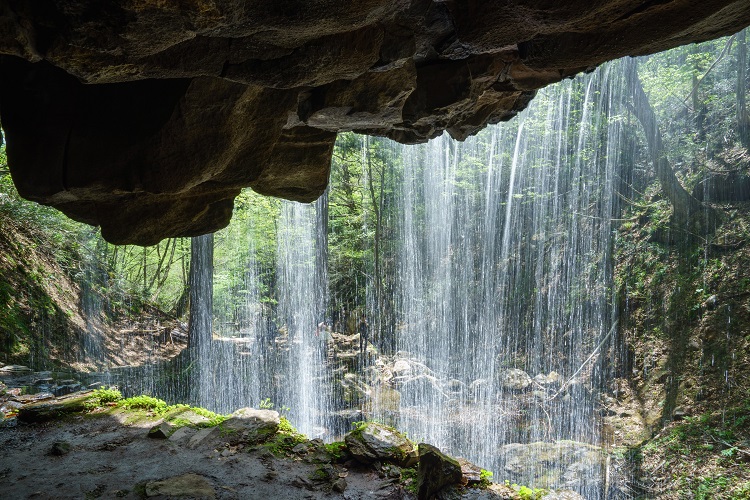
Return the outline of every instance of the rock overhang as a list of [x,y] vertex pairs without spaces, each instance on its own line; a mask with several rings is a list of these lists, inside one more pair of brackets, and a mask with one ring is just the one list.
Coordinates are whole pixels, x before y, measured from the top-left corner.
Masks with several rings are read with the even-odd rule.
[[621,56],[645,54],[730,34],[750,24],[750,3],[745,0],[592,0],[462,1],[317,0],[281,2],[214,0],[104,2],[100,0],[4,0],[0,6],[0,118],[6,136],[9,167],[21,195],[59,209],[76,220],[101,226],[104,237],[115,243],[153,244],[169,236],[191,236],[213,231],[229,223],[234,198],[244,186],[265,194],[306,202],[315,200],[326,188],[335,135],[343,130],[388,137],[403,143],[421,143],[446,131],[459,141],[494,123],[512,118],[529,103],[537,89]]

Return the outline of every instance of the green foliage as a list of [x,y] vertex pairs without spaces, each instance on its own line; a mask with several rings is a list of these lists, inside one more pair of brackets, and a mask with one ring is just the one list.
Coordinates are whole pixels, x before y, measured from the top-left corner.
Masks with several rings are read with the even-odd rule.
[[279,432],[289,434],[299,434],[295,427],[291,423],[287,418],[282,416],[280,419],[279,428]]
[[408,468],[401,468],[401,483],[405,490],[415,495],[417,494],[418,490],[418,470],[416,466]]
[[[215,427],[228,419],[229,415],[218,414],[204,408],[191,406],[183,404],[168,405],[165,401],[148,395],[141,395],[123,399],[120,391],[115,388],[104,388],[95,390],[85,404],[86,409],[90,411],[115,402],[117,407],[130,411],[143,411],[151,413],[156,416],[163,417],[175,427],[191,426],[196,427]],[[187,411],[205,417],[207,421],[195,424],[188,419],[180,416]]]
[[492,482],[493,472],[484,469],[480,469],[480,482],[479,487],[482,488],[487,488]]
[[88,410],[107,405],[109,403],[114,403],[121,400],[122,396],[119,390],[113,387],[111,388],[102,388],[94,390],[91,396],[85,405]]
[[171,409],[169,405],[163,400],[146,395],[140,395],[138,396],[134,396],[120,401],[119,406],[128,410],[144,410],[152,412],[158,415],[166,414]]
[[189,410],[197,414],[209,419],[209,421],[198,424],[198,427],[214,427],[220,424],[226,420],[231,416],[229,415],[224,415],[213,412],[204,408],[190,406]]
[[275,405],[271,402],[270,398],[264,398],[259,404],[259,408],[262,409],[272,409]]
[[516,483],[511,484],[510,481],[506,480],[505,485],[510,487],[516,491],[522,500],[541,500],[549,491],[545,489],[541,488],[532,488],[522,485],[514,484]]
[[341,441],[334,442],[325,444],[326,452],[332,457],[333,461],[337,461],[341,459],[345,454],[347,450],[347,446],[345,442]]
[[[643,446],[642,451],[644,455],[658,455],[658,461],[664,463],[672,473],[673,480],[679,485],[681,496],[700,499],[717,498],[728,498],[737,499],[748,498],[747,494],[750,490],[746,479],[750,473],[750,466],[746,463],[749,451],[745,446],[748,438],[747,425],[750,420],[750,403],[745,403],[722,412],[713,412],[694,417],[689,417],[680,422],[675,422],[661,435]],[[697,473],[695,465],[700,467]]]
[[293,448],[299,444],[309,442],[308,438],[303,434],[299,433],[285,417],[281,417],[278,431],[272,439],[266,442],[263,446],[276,456],[283,456],[290,455]]

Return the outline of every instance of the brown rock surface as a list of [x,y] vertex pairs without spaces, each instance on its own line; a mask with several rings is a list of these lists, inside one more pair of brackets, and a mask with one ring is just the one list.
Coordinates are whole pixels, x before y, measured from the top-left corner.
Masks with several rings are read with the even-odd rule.
[[404,143],[422,142],[445,131],[461,140],[491,123],[509,119],[526,106],[537,89],[616,57],[645,54],[738,31],[750,23],[750,3],[745,0],[612,0],[440,1],[316,0],[267,3],[232,0],[212,0],[103,2],[92,0],[4,0],[0,4],[0,117],[7,137],[10,169],[21,194],[30,199],[56,207],[75,219],[102,226],[103,235],[112,242],[150,244],[168,236],[201,234],[225,226],[231,217],[232,201],[242,187],[251,187],[263,193],[303,201],[313,201],[325,188],[335,133],[350,130],[389,137]]

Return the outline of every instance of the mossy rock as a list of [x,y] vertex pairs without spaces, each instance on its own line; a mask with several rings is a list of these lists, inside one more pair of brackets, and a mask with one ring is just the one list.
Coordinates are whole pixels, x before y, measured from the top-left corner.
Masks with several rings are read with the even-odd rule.
[[278,412],[270,410],[261,410],[250,408],[243,408],[236,411],[226,420],[221,425],[222,432],[232,433],[236,433],[239,440],[249,442],[261,442],[266,441],[276,435],[279,429],[280,421],[280,417]]
[[82,393],[74,393],[51,401],[47,401],[26,405],[19,410],[18,419],[23,422],[34,423],[44,422],[54,420],[75,413],[83,412],[86,408],[86,403],[90,399],[92,391],[87,391]]
[[458,461],[441,452],[438,448],[428,444],[420,443],[418,448],[419,454],[418,485],[418,499],[432,499],[436,494],[444,488],[449,485],[462,483],[463,478],[461,465]]
[[402,467],[409,467],[418,462],[418,453],[414,443],[407,439],[405,435],[390,427],[374,422],[367,422],[345,436],[345,442],[351,454],[359,461],[365,463],[371,463],[377,461],[393,463]]

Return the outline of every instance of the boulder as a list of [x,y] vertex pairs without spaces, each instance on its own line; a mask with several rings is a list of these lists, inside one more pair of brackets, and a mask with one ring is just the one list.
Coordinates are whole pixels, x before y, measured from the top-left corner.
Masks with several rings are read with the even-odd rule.
[[444,454],[437,448],[428,444],[420,443],[418,447],[419,455],[418,484],[418,500],[427,500],[432,498],[440,491],[447,486],[453,484],[461,484],[463,478],[461,465],[458,461]]
[[553,442],[538,442],[527,444],[512,443],[499,447],[499,457],[502,469],[501,475],[513,482],[524,484],[529,483],[540,488],[564,488],[593,494],[602,487],[603,472],[606,465],[606,456],[602,449],[593,445],[572,441],[562,440]]
[[509,486],[502,484],[491,484],[485,488],[465,488],[458,485],[450,485],[441,490],[436,496],[436,500],[517,500],[520,498],[517,492]]
[[368,422],[347,434],[344,441],[353,457],[363,463],[372,463],[376,461],[393,463],[402,467],[409,467],[417,463],[419,455],[413,443],[397,430],[375,422]]
[[277,433],[280,422],[280,417],[278,412],[271,410],[247,408],[243,408],[232,413],[231,417],[221,424],[221,428],[226,432],[235,432],[238,436],[240,440],[254,442],[262,441],[272,436]]
[[412,371],[411,364],[405,359],[397,359],[390,370],[394,376],[404,376],[411,375]]
[[331,486],[333,491],[338,493],[342,493],[346,490],[347,486],[346,478],[340,477],[331,482]]
[[19,410],[18,419],[24,422],[43,422],[57,419],[69,414],[83,411],[87,402],[91,396],[90,392],[76,393],[53,400],[29,404],[24,406]]
[[469,393],[474,400],[485,400],[492,390],[493,389],[491,380],[485,379],[476,379],[469,384]]
[[542,386],[560,386],[563,382],[563,377],[559,373],[555,371],[551,371],[546,375],[541,373],[536,375],[533,379],[534,382]]
[[586,500],[586,498],[580,494],[572,490],[551,490],[542,497],[542,500]]
[[398,389],[402,396],[402,402],[408,405],[412,405],[423,404],[429,401],[440,401],[448,398],[448,396],[442,389],[440,381],[436,377],[429,375],[420,375],[415,377],[406,379],[399,382]]
[[180,413],[172,416],[170,420],[173,421],[179,420],[188,422],[190,425],[199,427],[204,425],[211,421],[209,418],[202,415],[196,413],[190,410],[185,411]]
[[462,484],[469,486],[472,486],[480,484],[482,479],[481,474],[482,468],[475,464],[463,458],[459,457],[457,460],[460,465],[462,474]]
[[146,497],[181,498],[181,497],[194,499],[209,500],[216,498],[216,493],[214,488],[210,481],[204,476],[192,473],[191,473],[155,481],[148,481],[145,485],[145,491]]
[[27,374],[33,371],[28,367],[20,365],[4,365],[0,370],[0,374],[10,374],[14,375]]
[[62,456],[68,454],[71,450],[71,444],[67,442],[63,441],[59,441],[53,443],[50,449],[50,454],[54,456]]
[[502,370],[497,373],[497,379],[499,384],[503,389],[513,391],[523,391],[530,387],[532,383],[532,379],[525,371],[515,368]]
[[166,439],[170,437],[175,431],[175,427],[167,422],[161,422],[150,429],[147,435],[149,438],[156,439]]

